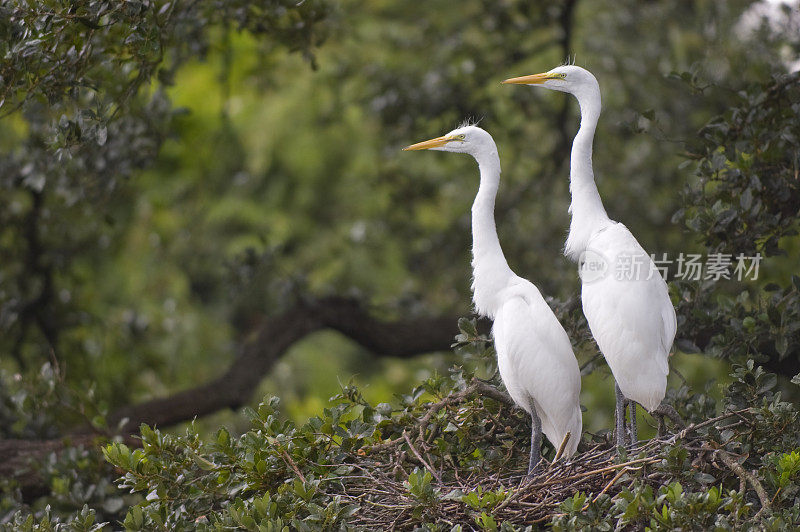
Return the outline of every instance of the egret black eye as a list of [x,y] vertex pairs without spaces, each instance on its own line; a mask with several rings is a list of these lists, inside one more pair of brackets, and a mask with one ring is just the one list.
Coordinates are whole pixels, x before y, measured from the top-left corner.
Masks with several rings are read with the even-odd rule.
[[465,134],[459,134],[454,137],[455,140],[464,141],[465,139]]

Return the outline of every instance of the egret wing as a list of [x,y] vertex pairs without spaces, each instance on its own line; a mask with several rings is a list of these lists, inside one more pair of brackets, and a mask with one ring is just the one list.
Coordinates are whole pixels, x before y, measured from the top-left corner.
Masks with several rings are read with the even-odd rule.
[[532,404],[541,420],[543,432],[554,446],[558,446],[568,430],[572,435],[567,450],[574,453],[581,432],[582,424],[579,400],[580,386],[580,371],[567,334],[535,286],[523,279],[500,294],[504,301],[495,319],[493,331],[501,376],[512,398],[529,413]]
[[582,289],[583,309],[591,330],[621,389],[625,395],[651,410],[660,404],[666,390],[666,377],[669,371],[667,358],[677,329],[675,315],[666,285],[652,261],[627,228],[621,224],[615,224],[596,234],[590,241],[590,249],[602,254],[609,265],[605,276],[583,282]]

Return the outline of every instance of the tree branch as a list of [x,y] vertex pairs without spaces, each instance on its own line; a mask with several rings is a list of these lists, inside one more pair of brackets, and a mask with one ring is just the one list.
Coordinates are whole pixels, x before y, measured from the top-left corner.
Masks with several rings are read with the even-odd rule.
[[[65,438],[45,440],[0,439],[0,478],[7,479],[14,479],[18,484],[23,500],[31,501],[50,492],[50,487],[41,474],[42,465],[50,454],[59,452],[68,447],[77,447],[94,448],[103,439],[93,434],[86,434]],[[140,445],[139,439],[125,438],[125,443],[133,447]]]
[[248,401],[262,379],[291,346],[314,332],[324,329],[336,330],[361,345],[378,357],[395,357],[406,358],[429,352],[448,350],[457,332],[457,315],[383,321],[373,316],[363,303],[356,299],[341,297],[329,297],[309,302],[302,302],[276,316],[264,321],[254,335],[243,346],[239,355],[223,375],[211,381],[170,396],[120,408],[109,415],[109,426],[120,427],[123,432],[133,432],[143,423],[164,427],[212,413],[225,408],[237,408]]
[[30,190],[31,206],[26,218],[22,232],[27,248],[25,260],[26,275],[20,276],[18,282],[20,293],[29,300],[22,302],[18,310],[19,332],[10,352],[21,368],[27,368],[27,361],[24,359],[22,349],[32,325],[37,326],[45,341],[53,358],[58,358],[59,330],[54,320],[55,292],[52,266],[45,256],[45,248],[42,243],[40,223],[45,200],[44,193]]
[[[554,161],[556,168],[559,168],[564,160],[568,158],[570,147],[570,136],[568,130],[568,120],[571,98],[563,98],[556,123],[558,133],[556,145],[554,151]],[[574,11],[578,0],[565,0],[559,18],[559,25],[562,33],[559,43],[566,61],[572,53],[572,39],[574,24]]]

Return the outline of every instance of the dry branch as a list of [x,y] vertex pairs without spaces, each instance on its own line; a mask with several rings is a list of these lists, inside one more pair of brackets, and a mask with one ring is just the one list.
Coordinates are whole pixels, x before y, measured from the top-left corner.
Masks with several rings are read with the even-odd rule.
[[722,450],[717,450],[716,455],[741,479],[749,483],[756,493],[761,504],[761,508],[759,512],[770,508],[770,500],[761,484],[753,475],[748,472],[726,452]]
[[420,454],[414,446],[405,431],[402,436],[412,452],[416,457],[434,477],[441,485],[442,480],[438,473],[430,465]]
[[560,459],[571,437],[571,433],[569,430],[565,435],[560,445],[559,446],[555,456],[553,460],[554,463]]

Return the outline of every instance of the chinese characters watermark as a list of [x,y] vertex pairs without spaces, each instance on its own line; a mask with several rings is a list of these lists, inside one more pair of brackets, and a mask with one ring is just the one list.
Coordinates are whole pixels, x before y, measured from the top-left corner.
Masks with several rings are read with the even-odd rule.
[[757,280],[762,257],[759,252],[754,256],[746,256],[742,253],[737,255],[721,253],[713,253],[706,255],[681,253],[674,259],[670,259],[666,253],[646,255],[640,254],[620,253],[611,261],[602,254],[593,250],[587,250],[581,256],[579,262],[579,272],[583,282],[592,282],[612,275],[616,280],[623,281],[649,280],[657,272],[665,281],[669,281],[670,266],[673,265],[674,279],[695,281],[706,280],[716,281],[725,280]]

